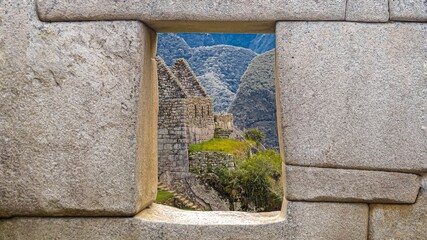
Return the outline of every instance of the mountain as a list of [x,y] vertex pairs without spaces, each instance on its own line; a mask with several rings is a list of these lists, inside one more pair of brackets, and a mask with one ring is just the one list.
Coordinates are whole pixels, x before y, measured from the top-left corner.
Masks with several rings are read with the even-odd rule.
[[163,58],[163,59],[168,66],[172,65],[176,59],[183,58],[187,60],[192,56],[192,48],[188,45],[184,39],[175,34],[158,34],[157,55]]
[[240,79],[253,59],[257,54],[251,50],[244,48],[226,45],[217,45],[213,46],[193,48],[193,53],[188,61],[198,77],[206,73],[212,73],[217,74],[221,81],[225,83],[227,87],[231,92],[236,93],[240,83]]
[[240,47],[225,45],[216,45],[210,46],[192,47],[181,37],[177,34],[159,34],[157,54],[162,57],[170,67],[177,58],[185,58],[188,62],[195,73],[198,76],[212,98],[214,98],[215,112],[225,112],[234,98],[240,83],[240,79],[253,58],[258,54],[249,49]]
[[265,133],[266,137],[263,144],[268,148],[278,149],[277,123],[276,114],[275,91],[274,64],[274,50],[272,50],[254,58],[246,71],[241,78],[240,86],[237,92],[236,97],[230,106],[229,110],[234,116],[234,124],[241,129],[259,128]]
[[209,72],[201,76],[198,76],[198,78],[209,94],[213,97],[215,109],[216,112],[225,112],[228,108],[235,97],[235,93],[234,93],[230,90],[227,88],[226,84],[223,83],[218,75],[212,72]]
[[250,49],[257,53],[263,53],[272,50],[274,47],[275,49],[275,35],[273,34],[257,34],[255,38],[250,42],[249,49]]
[[275,34],[221,34],[199,33],[179,33],[177,35],[184,39],[189,46],[193,48],[203,46],[224,45],[228,45],[246,48],[250,49],[257,53],[263,53],[272,49],[275,47]]

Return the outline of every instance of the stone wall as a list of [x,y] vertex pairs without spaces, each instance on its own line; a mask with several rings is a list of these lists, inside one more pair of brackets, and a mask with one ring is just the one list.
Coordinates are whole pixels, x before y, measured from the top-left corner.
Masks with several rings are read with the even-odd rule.
[[167,171],[172,172],[188,172],[188,148],[189,144],[197,143],[203,141],[213,138],[214,134],[213,107],[213,101],[208,95],[185,60],[181,59],[177,60],[171,70],[160,57],[156,57],[157,65],[159,96],[158,133],[158,159],[159,175]]
[[229,129],[215,128],[214,137],[217,138],[229,139],[233,133],[234,131],[235,130]]
[[233,129],[233,115],[230,113],[216,113],[214,116],[215,126],[216,128],[220,128],[230,130],[228,129]]
[[188,127],[190,144],[197,143],[211,139],[214,137],[214,128],[213,107],[213,103],[212,99],[208,98],[198,97],[194,97],[186,100],[186,110],[185,117],[188,122]]
[[186,109],[186,99],[164,99],[160,101],[159,110],[162,114],[159,114],[158,125],[158,155],[159,159],[158,161],[159,175],[166,171],[177,172],[188,172],[188,148],[189,144],[188,131],[188,126],[185,118],[184,117]]
[[[427,144],[427,89],[426,74],[427,4],[421,0],[358,1],[346,0],[200,1],[182,1],[178,5],[155,0],[104,1],[92,0],[61,1],[55,0],[3,0],[0,10],[0,216],[0,239],[313,239],[348,240],[369,239],[424,239],[427,234],[426,200]],[[155,199],[157,168],[157,80],[154,59],[155,40],[155,31],[272,32],[276,31],[276,86],[280,144],[286,172],[286,196],[281,213],[238,213],[181,211],[149,204]]]
[[[182,99],[165,99],[160,101],[159,108],[159,113],[158,137],[159,175],[165,171],[178,172],[188,172],[188,150],[189,144],[197,143],[211,139],[214,135],[214,126],[212,113],[208,113],[207,109],[213,109],[213,102],[204,98],[186,98]],[[194,112],[197,108],[201,111]]]
[[198,173],[206,173],[210,167],[212,171],[213,170],[218,167],[222,167],[233,168],[235,167],[233,155],[220,152],[196,152],[194,153],[190,153],[189,156],[189,167],[191,172],[195,171]]
[[209,97],[208,93],[206,91],[202,85],[199,81],[186,60],[182,59],[178,59],[173,65],[171,69],[171,70],[176,77],[177,77],[184,88],[191,96],[204,97]]

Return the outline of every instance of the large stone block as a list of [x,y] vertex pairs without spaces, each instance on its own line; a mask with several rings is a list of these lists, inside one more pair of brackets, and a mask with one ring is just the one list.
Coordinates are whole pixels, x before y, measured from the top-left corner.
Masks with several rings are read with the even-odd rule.
[[190,240],[197,239],[244,239],[255,240],[262,239],[307,240],[316,239],[339,240],[361,240],[367,238],[368,215],[368,206],[363,204],[315,203],[292,202],[289,205],[289,217],[285,219],[277,213],[260,213],[226,212],[196,212],[179,210],[164,206],[155,206],[151,209],[145,210],[135,218],[18,218],[7,220],[0,220],[0,239],[4,240],[27,239],[107,239],[186,239]]
[[139,22],[43,23],[37,19],[35,2],[31,0],[18,1],[7,0],[2,2],[0,12],[0,217],[21,215],[32,216],[89,216],[134,215],[155,199],[157,175],[156,169],[157,81],[152,75],[153,69],[152,58],[154,53],[155,33]]
[[402,239],[421,240],[425,240],[427,236],[427,175],[425,175],[422,189],[415,204],[411,205],[392,205],[376,204],[370,205],[369,232],[369,239],[373,240],[388,239]]
[[390,0],[390,20],[399,21],[423,21],[423,22],[427,21],[427,1],[423,0]]
[[157,31],[164,32],[176,31],[181,32],[195,31],[200,32],[274,32],[274,25],[277,20],[345,20],[346,0],[271,0],[267,2],[263,0],[237,0],[232,1],[216,0],[201,0],[169,1],[147,0],[143,1],[137,0],[118,1],[114,0],[76,0],[72,1],[38,0],[38,9],[39,15],[43,20],[52,21],[87,20],[109,20],[113,19],[122,20],[127,19],[131,20],[138,19],[148,24]]
[[418,23],[399,23],[383,24],[340,22],[278,22],[277,27],[277,54],[278,96],[280,102],[285,161],[291,165],[415,172],[427,172],[427,109],[426,52],[427,25]]
[[346,16],[346,20],[349,21],[372,22],[387,22],[389,19],[389,11],[388,0],[347,0]]
[[369,210],[367,204],[332,203],[320,203],[298,202],[288,202],[288,213],[287,217],[288,221],[285,226],[284,239],[298,239],[311,240],[315,239],[332,240],[340,240],[349,239],[347,240],[367,239],[368,219]]
[[289,166],[286,166],[286,199],[291,200],[318,201],[349,202],[400,203],[414,203],[417,197],[420,186],[420,179],[418,175],[412,174],[388,172],[355,170],[306,167]]

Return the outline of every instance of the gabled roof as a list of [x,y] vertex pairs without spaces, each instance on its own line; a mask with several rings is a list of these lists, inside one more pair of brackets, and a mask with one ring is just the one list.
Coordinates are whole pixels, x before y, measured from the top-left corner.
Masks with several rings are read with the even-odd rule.
[[184,88],[187,93],[191,96],[194,96],[209,97],[209,96],[202,84],[200,83],[195,74],[186,60],[181,58],[181,59],[176,60],[171,69],[171,70],[175,75],[178,79]]
[[172,72],[161,57],[156,57],[157,66],[158,82],[159,92],[159,96],[162,98],[187,98],[188,94],[183,86],[178,79]]

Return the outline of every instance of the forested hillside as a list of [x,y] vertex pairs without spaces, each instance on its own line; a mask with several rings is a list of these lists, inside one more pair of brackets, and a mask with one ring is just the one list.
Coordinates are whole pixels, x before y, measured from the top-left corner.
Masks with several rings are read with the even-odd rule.
[[264,144],[266,147],[271,148],[278,149],[277,128],[276,121],[275,87],[274,70],[274,50],[255,57],[242,77],[239,89],[235,98],[230,107],[229,112],[233,113],[235,125],[242,129],[259,128],[265,133],[266,137]]
[[200,79],[210,95],[214,98],[215,111],[220,112],[225,112],[229,107],[229,105],[234,98],[240,83],[240,79],[251,61],[257,54],[252,50],[245,48],[227,45],[204,46],[192,48],[187,44],[185,40],[176,34],[160,34],[159,37],[157,54],[163,58],[169,66],[178,58],[185,58],[189,63],[193,70]]
[[183,38],[187,43],[191,47],[207,46],[220,45],[228,45],[246,48],[250,49],[259,54],[261,54],[274,48],[275,46],[275,38],[274,34],[222,34],[200,33],[179,33],[177,35]]

